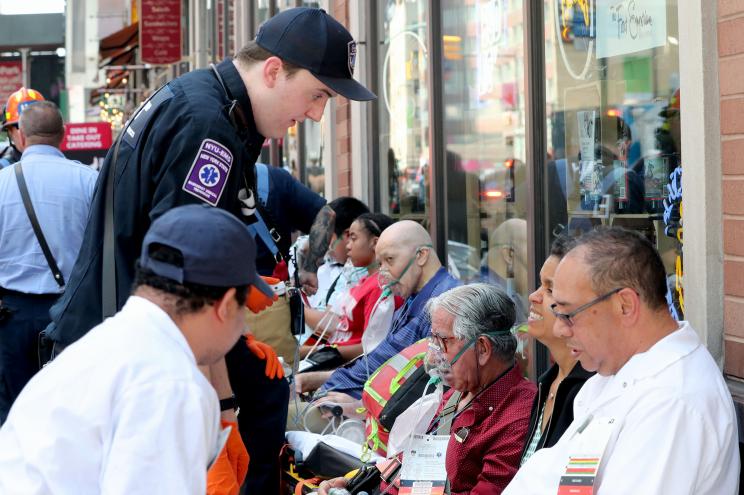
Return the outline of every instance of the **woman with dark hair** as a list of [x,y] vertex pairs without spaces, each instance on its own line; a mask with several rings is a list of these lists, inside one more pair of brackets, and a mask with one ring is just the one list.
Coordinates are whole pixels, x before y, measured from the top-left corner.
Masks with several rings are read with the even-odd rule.
[[[395,221],[382,213],[366,213],[357,217],[350,226],[346,243],[346,251],[348,258],[356,269],[366,270],[365,276],[343,296],[332,308],[328,308],[316,325],[315,334],[300,348],[300,355],[304,358],[317,346],[318,338],[324,343],[336,346],[344,360],[350,360],[363,353],[362,336],[368,327],[377,303],[383,293],[377,276],[378,266],[375,255],[375,249],[377,241],[382,232]],[[402,304],[400,298],[395,297],[393,301],[394,310]]]
[[528,432],[520,464],[524,464],[533,453],[541,448],[553,446],[573,420],[573,402],[574,398],[587,379],[593,375],[582,368],[563,341],[552,334],[555,318],[550,307],[553,303],[552,292],[553,276],[560,261],[572,247],[572,239],[563,235],[556,238],[551,247],[550,254],[544,263],[540,272],[540,286],[529,296],[530,306],[528,321],[528,333],[548,348],[554,363],[550,369],[540,376],[537,383],[538,393],[533,404]]

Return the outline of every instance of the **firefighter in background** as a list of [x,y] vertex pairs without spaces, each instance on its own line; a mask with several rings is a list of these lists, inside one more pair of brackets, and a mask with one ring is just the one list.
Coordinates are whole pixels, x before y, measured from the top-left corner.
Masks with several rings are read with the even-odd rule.
[[22,87],[10,95],[2,113],[1,124],[0,129],[7,133],[9,144],[0,153],[0,169],[20,161],[21,153],[14,144],[19,141],[19,118],[25,107],[36,102],[46,100],[41,93],[33,89]]

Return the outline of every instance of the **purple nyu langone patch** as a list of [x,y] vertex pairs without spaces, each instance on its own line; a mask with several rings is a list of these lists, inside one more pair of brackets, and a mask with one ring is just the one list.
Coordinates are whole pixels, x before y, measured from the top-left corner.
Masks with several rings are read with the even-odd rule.
[[213,206],[217,205],[226,184],[233,160],[233,156],[229,149],[218,142],[210,139],[205,139],[202,143],[184,183],[182,189]]

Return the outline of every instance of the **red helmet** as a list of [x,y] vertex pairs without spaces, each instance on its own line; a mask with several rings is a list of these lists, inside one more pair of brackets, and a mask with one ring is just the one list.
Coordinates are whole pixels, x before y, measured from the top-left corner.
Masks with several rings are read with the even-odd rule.
[[38,101],[44,101],[45,99],[41,93],[33,89],[29,89],[22,87],[18,90],[11,94],[4,109],[2,119],[2,130],[11,125],[17,125],[20,115],[25,107]]

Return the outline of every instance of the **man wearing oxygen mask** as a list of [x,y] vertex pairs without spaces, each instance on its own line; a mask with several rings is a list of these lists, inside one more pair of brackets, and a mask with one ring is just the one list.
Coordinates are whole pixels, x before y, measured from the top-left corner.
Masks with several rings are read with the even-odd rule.
[[[460,284],[442,266],[434,251],[430,235],[420,224],[408,220],[395,223],[382,232],[376,245],[376,256],[380,264],[380,277],[384,292],[401,297],[405,302],[394,314],[392,325],[385,339],[371,352],[335,371],[302,373],[297,375],[294,387],[299,394],[319,390],[316,404],[329,403],[341,405],[347,416],[362,404],[360,400],[364,385],[370,374],[390,358],[412,344],[428,336],[430,327],[424,309],[428,300]],[[298,418],[298,411],[291,410],[287,425],[291,429],[302,424],[302,418]],[[325,426],[325,421],[308,421],[311,430],[321,431]]]
[[[528,427],[531,405],[536,392],[535,385],[523,378],[515,360],[516,340],[511,331],[515,318],[514,304],[504,291],[492,285],[479,283],[454,288],[430,300],[426,306],[426,312],[431,318],[431,331],[425,364],[434,384],[440,380],[452,388],[444,395],[435,414],[427,414],[416,404],[404,414],[411,414],[417,426],[398,443],[403,447],[401,478],[402,487],[424,479],[416,476],[436,476],[443,484],[448,480],[450,494],[499,494],[517,472],[524,440]],[[427,445],[438,443],[446,455],[436,455],[419,463],[421,454],[427,451]],[[345,486],[347,480],[335,479],[322,483],[318,493],[325,495],[330,489]],[[417,432],[427,432],[426,436],[413,436]],[[417,465],[425,464],[425,470],[417,470]],[[388,493],[396,493],[395,489],[388,486]],[[383,468],[390,476],[392,470]]]

